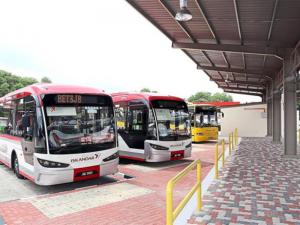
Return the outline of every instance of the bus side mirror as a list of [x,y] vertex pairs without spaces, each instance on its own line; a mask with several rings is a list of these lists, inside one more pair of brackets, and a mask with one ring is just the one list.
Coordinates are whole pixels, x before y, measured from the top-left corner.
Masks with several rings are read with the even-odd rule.
[[23,129],[27,129],[25,128],[30,127],[30,116],[25,114],[24,116],[23,114],[22,121],[22,125]]
[[224,118],[224,112],[222,112],[222,118]]

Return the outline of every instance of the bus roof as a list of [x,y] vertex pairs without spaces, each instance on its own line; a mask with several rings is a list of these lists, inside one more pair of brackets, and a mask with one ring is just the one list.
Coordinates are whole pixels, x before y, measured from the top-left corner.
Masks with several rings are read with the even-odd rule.
[[209,105],[218,107],[229,106],[233,106],[238,105],[241,103],[239,102],[191,102],[191,104],[200,105]]
[[4,102],[8,100],[17,99],[25,97],[33,94],[38,96],[42,94],[57,94],[61,93],[72,94],[91,94],[104,95],[108,95],[110,94],[106,94],[103,90],[101,90],[94,88],[80,86],[70,85],[60,85],[45,83],[39,83],[41,84],[36,84],[30,85],[12,92],[0,98],[0,102]]
[[143,92],[139,93],[131,92],[133,93],[127,92],[121,92],[117,93],[112,93],[113,100],[114,102],[125,101],[135,100],[139,99],[143,99],[148,101],[155,100],[164,100],[181,101],[186,101],[183,99],[178,97],[167,95],[162,95],[157,93],[153,93]]

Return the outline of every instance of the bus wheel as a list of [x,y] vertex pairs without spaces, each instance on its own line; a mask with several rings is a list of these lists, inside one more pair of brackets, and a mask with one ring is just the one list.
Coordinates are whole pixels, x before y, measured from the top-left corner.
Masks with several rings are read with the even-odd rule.
[[22,179],[24,179],[24,177],[20,174],[19,169],[19,164],[17,156],[14,154],[13,161],[13,170],[17,178]]

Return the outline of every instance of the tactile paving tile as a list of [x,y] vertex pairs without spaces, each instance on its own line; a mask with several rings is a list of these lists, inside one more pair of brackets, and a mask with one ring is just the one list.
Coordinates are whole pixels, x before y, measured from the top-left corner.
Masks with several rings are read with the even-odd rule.
[[108,204],[117,202],[136,197],[152,193],[153,191],[139,186],[127,183],[117,183],[119,184],[108,185],[100,187],[92,188],[54,196],[40,198],[28,199],[26,201],[31,203],[45,215],[50,218],[52,218],[78,212],[92,208],[102,206]]

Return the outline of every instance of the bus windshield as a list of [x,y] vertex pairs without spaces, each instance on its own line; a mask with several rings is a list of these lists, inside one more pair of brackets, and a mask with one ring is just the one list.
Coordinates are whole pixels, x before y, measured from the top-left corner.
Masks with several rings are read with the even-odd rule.
[[183,140],[187,139],[191,137],[190,126],[190,120],[189,116],[188,109],[185,102],[165,100],[155,100],[151,102],[155,112],[157,120],[159,137],[159,140],[164,141],[170,141]]
[[58,102],[59,98],[58,94],[57,95],[45,96],[44,100],[46,111],[46,119],[49,142],[50,153],[55,154],[62,154],[81,153],[104,150],[115,147],[115,133],[113,111],[112,103],[110,97],[106,96],[73,96],[68,100],[64,100],[60,99],[62,101]]
[[215,108],[211,108],[207,109],[202,108],[200,109],[196,109],[195,119],[195,123],[196,127],[203,127],[218,126],[217,115],[217,111]]

